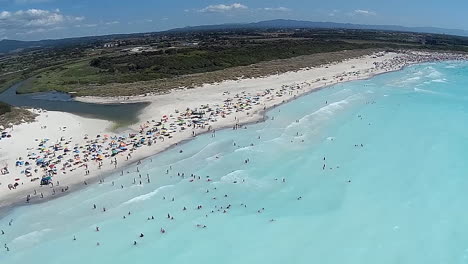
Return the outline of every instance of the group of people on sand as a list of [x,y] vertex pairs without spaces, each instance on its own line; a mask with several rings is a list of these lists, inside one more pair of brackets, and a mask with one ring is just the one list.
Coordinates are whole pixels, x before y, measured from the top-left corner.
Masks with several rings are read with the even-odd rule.
[[[226,99],[218,104],[201,104],[197,107],[182,109],[177,109],[173,112],[145,122],[140,125],[138,131],[120,135],[101,134],[92,136],[86,135],[77,141],[72,138],[61,138],[55,141],[47,138],[36,139],[36,146],[27,150],[24,156],[18,158],[15,163],[16,171],[13,180],[7,187],[13,191],[26,181],[37,181],[38,185],[52,186],[53,181],[60,180],[60,176],[82,170],[84,176],[90,175],[94,169],[101,169],[109,164],[116,170],[121,159],[131,160],[133,155],[142,148],[148,147],[173,137],[177,133],[188,131],[193,137],[202,132],[211,131],[211,136],[216,138],[216,131],[212,128],[218,120],[234,115],[236,122],[232,129],[240,129],[238,114],[250,115],[254,110],[265,109],[268,102],[276,98],[290,98],[308,91],[308,87],[320,83],[332,83],[359,77],[362,73],[367,74],[372,72],[387,71],[400,68],[405,65],[430,61],[455,60],[465,60],[468,56],[446,53],[418,53],[400,51],[406,56],[396,56],[391,59],[373,63],[372,68],[362,72],[353,68],[340,74],[334,76],[332,80],[321,78],[264,90],[256,93],[240,92],[234,95],[229,92],[222,93]],[[39,195],[36,191],[27,199],[43,198],[44,194]],[[6,165],[1,171],[2,174],[10,175],[10,171]],[[49,193],[55,194],[55,189]],[[63,192],[69,188],[63,188]]]
[[[85,177],[91,174],[91,166],[100,169],[108,163],[103,162],[108,160],[110,165],[117,169],[119,159],[125,158],[129,161],[135,152],[144,147],[148,147],[173,137],[175,133],[191,130],[192,136],[196,136],[198,131],[211,131],[212,138],[216,136],[216,130],[212,129],[212,125],[221,118],[242,113],[248,114],[254,107],[274,98],[280,97],[302,87],[295,85],[293,86],[282,86],[279,90],[269,89],[253,95],[245,92],[240,93],[227,97],[222,104],[204,105],[194,108],[187,108],[182,111],[176,109],[173,114],[164,115],[158,120],[150,120],[141,124],[138,132],[132,132],[125,135],[118,135],[100,134],[93,137],[84,135],[84,144],[74,143],[73,138],[66,138],[62,137],[56,141],[45,138],[36,140],[36,147],[29,149],[25,157],[18,157],[14,165],[22,172],[15,179],[14,189],[24,180],[37,181],[39,185],[52,186],[54,179],[81,168]],[[1,170],[8,174],[8,167]],[[236,128],[242,126],[237,123]]]

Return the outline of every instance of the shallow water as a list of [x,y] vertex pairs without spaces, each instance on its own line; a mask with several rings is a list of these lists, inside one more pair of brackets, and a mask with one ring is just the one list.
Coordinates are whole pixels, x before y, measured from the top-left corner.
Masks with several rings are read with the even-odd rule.
[[[415,65],[402,71],[378,76],[373,79],[342,84],[310,94],[268,112],[268,121],[250,126],[246,129],[218,131],[215,138],[204,135],[143,162],[139,167],[142,177],[142,186],[135,166],[128,169],[129,173],[107,177],[104,184],[97,184],[50,202],[15,209],[0,221],[0,227],[6,234],[0,237],[0,243],[7,243],[10,251],[0,249],[0,263],[221,263],[468,263],[468,211],[464,209],[468,201],[467,151],[468,147],[468,63],[449,63]],[[191,182],[188,177],[192,174],[202,177]],[[151,183],[146,183],[146,173],[150,175]],[[206,225],[206,228],[196,228],[197,224]],[[176,175],[185,172],[185,179]],[[169,212],[175,219],[166,219]],[[168,231],[161,235],[160,228]],[[156,220],[146,220],[153,215]],[[223,211],[230,204],[230,209]]]
[[149,104],[147,103],[136,103],[114,104],[99,104],[87,103],[76,101],[68,94],[57,92],[50,92],[30,94],[16,94],[16,91],[22,83],[17,83],[4,92],[0,94],[0,100],[14,106],[39,108],[51,111],[58,111],[71,113],[87,117],[108,120],[114,122],[117,127],[124,127],[133,124],[137,122],[139,113]]

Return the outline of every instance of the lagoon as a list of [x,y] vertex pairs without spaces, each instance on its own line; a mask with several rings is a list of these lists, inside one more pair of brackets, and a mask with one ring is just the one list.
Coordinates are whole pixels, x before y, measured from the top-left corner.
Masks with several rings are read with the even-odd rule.
[[86,117],[108,120],[113,122],[116,128],[120,128],[134,124],[138,121],[138,116],[140,113],[149,103],[131,103],[109,104],[98,104],[75,101],[71,95],[59,92],[48,92],[29,94],[17,94],[17,89],[24,83],[21,82],[14,85],[2,93],[0,95],[0,101],[19,107],[35,108],[39,108],[50,111],[57,111],[75,114]]

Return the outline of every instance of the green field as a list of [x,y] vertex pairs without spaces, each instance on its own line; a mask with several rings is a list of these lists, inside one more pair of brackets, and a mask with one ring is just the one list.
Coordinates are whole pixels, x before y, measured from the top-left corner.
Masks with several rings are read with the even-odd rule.
[[25,109],[14,107],[2,102],[0,102],[0,126],[4,127],[4,128],[19,124],[25,122],[33,122],[37,115]]
[[[0,92],[18,82],[26,80],[17,92],[28,93],[50,91],[55,90],[83,96],[87,95],[102,96],[136,95],[151,92],[162,93],[178,87],[192,87],[205,83],[218,82],[222,80],[261,76],[313,66],[366,54],[372,50],[418,49],[468,52],[468,38],[443,35],[378,31],[306,29],[302,30],[251,30],[208,32],[193,32],[163,35],[140,35],[111,41],[120,41],[119,47],[103,48],[103,41],[93,40],[86,44],[80,44],[55,48],[30,50],[10,55],[0,55]],[[145,48],[144,52],[139,53],[131,52],[132,48]],[[191,43],[198,45],[186,45]]]
[[[81,86],[87,86],[89,90],[98,89],[105,85],[115,83],[119,84],[155,80],[170,79],[186,75],[217,71],[234,67],[250,65],[261,62],[319,53],[368,48],[369,44],[343,42],[339,41],[328,42],[318,41],[268,41],[270,42],[255,43],[230,47],[206,47],[196,49],[192,48],[168,50],[164,52],[151,52],[135,54],[114,54],[92,58],[49,68],[29,78],[18,91],[22,93],[40,92],[53,90],[67,92],[76,92],[83,96]],[[88,94],[94,94],[91,90]]]

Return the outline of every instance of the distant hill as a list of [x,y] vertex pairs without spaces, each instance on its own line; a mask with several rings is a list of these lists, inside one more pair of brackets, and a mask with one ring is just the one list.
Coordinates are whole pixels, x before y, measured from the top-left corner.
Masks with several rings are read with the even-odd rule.
[[[344,23],[324,22],[318,22],[279,19],[250,23],[207,25],[179,28],[157,33],[170,33],[196,31],[223,30],[236,29],[265,29],[269,28],[276,29],[296,29],[300,28],[346,29],[377,30],[405,32],[410,32],[453,35],[464,36],[468,36],[468,31],[455,29],[448,29],[432,27],[408,27],[392,25],[368,25]],[[52,40],[28,41],[9,40],[5,39],[0,41],[0,54],[18,51],[25,49],[63,46],[68,45],[88,44],[99,41],[113,40],[118,38],[135,37],[150,33],[138,33],[134,34],[122,34],[98,36],[94,36],[75,38],[71,38]]]
[[206,25],[189,27],[180,28],[169,30],[169,32],[173,32],[210,30],[233,29],[264,29],[268,28],[285,29],[300,28],[347,29],[376,30],[407,32],[454,35],[463,36],[468,36],[468,31],[456,29],[448,29],[432,27],[408,27],[393,25],[369,25],[345,23],[325,22],[317,22],[293,20],[278,19],[276,20],[271,20],[251,23],[239,24]]
[[72,38],[58,39],[51,39],[35,41],[28,41],[10,40],[6,39],[0,40],[0,54],[7,53],[24,50],[24,49],[43,48],[57,47],[71,45],[85,45],[92,44],[96,42],[111,41],[117,39],[121,39],[131,37],[136,37],[144,35],[148,33],[135,33],[133,34],[120,34],[97,36],[92,36]]
[[21,41],[4,39],[0,41],[0,53],[12,52],[16,50],[22,49],[27,47],[30,48],[34,46],[34,45],[33,41],[29,42],[25,41]]
[[70,44],[77,44],[81,43],[88,42],[93,38],[91,37],[87,37],[83,38],[75,38],[65,39],[51,40],[29,41],[24,41],[12,40],[4,39],[0,41],[0,53],[7,53],[24,50],[25,49],[39,48],[46,47],[55,47]]

